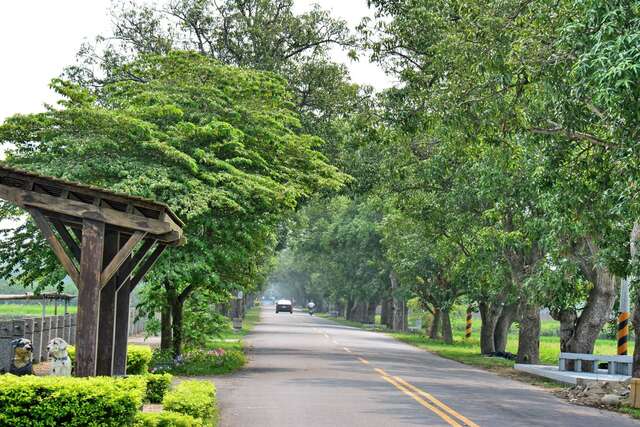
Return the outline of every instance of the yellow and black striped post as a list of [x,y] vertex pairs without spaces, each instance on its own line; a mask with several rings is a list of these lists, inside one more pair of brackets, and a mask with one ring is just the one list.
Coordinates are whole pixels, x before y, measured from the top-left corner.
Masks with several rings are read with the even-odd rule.
[[472,314],[473,312],[471,307],[468,307],[467,311],[466,322],[465,335],[465,339],[469,339],[471,337],[472,331]]
[[629,310],[629,284],[627,280],[623,279],[622,278],[620,300],[620,306],[618,318],[617,341],[617,355],[627,355],[628,353],[629,320],[630,315]]
[[629,320],[629,312],[620,312],[618,317],[618,321],[617,342],[618,340],[617,349],[617,355],[627,355],[628,351]]

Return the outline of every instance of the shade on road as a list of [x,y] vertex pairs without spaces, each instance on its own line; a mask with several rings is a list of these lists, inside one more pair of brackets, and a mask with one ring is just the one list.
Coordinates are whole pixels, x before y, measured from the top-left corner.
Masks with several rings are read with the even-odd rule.
[[590,408],[571,405],[538,388],[446,359],[397,341],[382,334],[347,327],[301,312],[275,314],[270,306],[262,310],[262,321],[247,338],[250,362],[247,368],[236,375],[216,379],[221,410],[221,426],[236,427],[288,426],[510,426],[575,426],[584,427],[607,426],[638,426],[637,422],[625,416]]

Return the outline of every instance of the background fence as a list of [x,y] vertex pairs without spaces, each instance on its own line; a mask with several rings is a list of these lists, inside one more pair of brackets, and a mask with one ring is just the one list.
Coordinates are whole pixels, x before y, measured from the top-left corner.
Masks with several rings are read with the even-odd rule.
[[[48,355],[46,349],[48,342],[52,339],[58,337],[62,338],[68,343],[74,346],[76,335],[76,314],[71,314],[40,317],[27,317],[8,319],[4,320],[0,318],[0,373],[8,372],[13,355],[10,342],[17,338],[26,338],[32,341],[33,348],[33,357],[34,363],[48,360]],[[140,334],[144,331],[145,319],[135,320],[137,313],[136,308],[131,308],[129,314],[129,336]]]

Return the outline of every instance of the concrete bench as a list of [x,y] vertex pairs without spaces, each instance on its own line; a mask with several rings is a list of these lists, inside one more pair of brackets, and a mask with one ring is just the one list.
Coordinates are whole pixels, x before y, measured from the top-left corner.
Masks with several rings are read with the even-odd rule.
[[[559,360],[559,371],[567,371],[567,361],[574,361],[574,371],[579,372],[597,372],[597,368],[598,362],[608,362],[608,374],[626,375],[631,376],[632,372],[633,356],[603,355],[572,353],[561,353]],[[593,362],[593,370],[588,369],[583,371],[583,361]]]

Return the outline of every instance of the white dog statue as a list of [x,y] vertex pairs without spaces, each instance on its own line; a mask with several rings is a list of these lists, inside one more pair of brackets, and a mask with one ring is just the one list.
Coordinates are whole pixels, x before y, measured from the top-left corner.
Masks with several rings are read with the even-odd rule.
[[50,375],[55,376],[71,376],[72,365],[67,350],[68,343],[61,338],[53,338],[48,344],[47,349],[49,356],[52,360],[50,372]]

